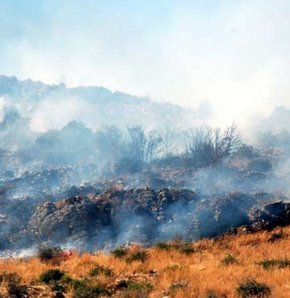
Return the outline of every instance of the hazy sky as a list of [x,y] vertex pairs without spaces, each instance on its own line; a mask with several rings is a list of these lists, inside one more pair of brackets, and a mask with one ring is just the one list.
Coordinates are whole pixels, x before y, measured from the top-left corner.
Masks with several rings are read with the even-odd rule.
[[138,95],[148,95],[155,98],[194,107],[205,101],[212,106],[217,122],[234,121],[239,122],[245,115],[255,112],[269,112],[276,105],[290,105],[290,0],[237,0],[233,1],[205,0],[193,1],[181,0],[93,0],[0,0],[0,73],[50,82],[64,81],[69,85],[97,85]]

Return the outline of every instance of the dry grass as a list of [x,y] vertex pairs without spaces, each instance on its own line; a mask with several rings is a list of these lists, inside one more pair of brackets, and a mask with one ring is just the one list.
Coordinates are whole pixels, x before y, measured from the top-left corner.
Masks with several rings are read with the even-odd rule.
[[[11,273],[16,272],[22,277],[22,282],[26,284],[37,283],[40,276],[44,271],[50,268],[58,268],[64,271],[71,277],[75,279],[80,279],[88,277],[93,268],[97,265],[112,269],[112,275],[99,274],[90,282],[100,284],[110,289],[115,289],[113,297],[140,297],[134,292],[124,294],[121,290],[116,291],[116,284],[123,279],[127,279],[142,283],[150,283],[154,288],[148,292],[148,297],[215,297],[208,294],[214,294],[218,297],[237,297],[236,290],[240,282],[250,279],[266,284],[271,290],[271,297],[290,297],[290,267],[265,269],[257,263],[269,259],[290,259],[289,249],[290,245],[290,227],[285,227],[283,231],[283,237],[274,241],[268,241],[272,234],[281,232],[280,230],[250,234],[227,235],[215,240],[205,239],[192,244],[195,253],[186,254],[174,244],[171,249],[164,250],[154,247],[147,249],[148,256],[145,261],[128,261],[127,257],[119,258],[101,252],[93,254],[86,253],[82,254],[74,253],[68,260],[64,261],[58,266],[42,263],[37,257],[26,259],[0,259],[0,273],[4,272]],[[229,254],[235,257],[236,262],[225,264],[221,261]],[[144,249],[133,245],[129,250],[129,254]],[[72,292],[68,291],[66,296],[71,298]]]

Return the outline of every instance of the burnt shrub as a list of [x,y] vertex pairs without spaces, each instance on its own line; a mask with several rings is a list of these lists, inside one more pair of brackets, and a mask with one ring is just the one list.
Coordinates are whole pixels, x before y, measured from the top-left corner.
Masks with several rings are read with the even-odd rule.
[[270,289],[266,284],[257,282],[256,280],[251,279],[241,283],[236,290],[237,295],[244,298],[249,297],[258,297],[260,298],[269,297],[271,293],[271,291]]
[[56,264],[60,262],[62,257],[63,253],[62,249],[59,247],[40,247],[38,250],[38,255],[39,259],[43,262],[51,262]]
[[45,283],[48,284],[58,282],[64,277],[65,273],[62,271],[58,269],[50,269],[42,273],[40,277],[40,281]]

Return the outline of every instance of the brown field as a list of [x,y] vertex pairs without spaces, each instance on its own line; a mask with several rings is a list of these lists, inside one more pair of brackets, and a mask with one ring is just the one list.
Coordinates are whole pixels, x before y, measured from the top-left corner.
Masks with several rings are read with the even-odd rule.
[[[269,286],[271,291],[270,297],[290,297],[290,267],[280,268],[275,267],[267,270],[257,263],[266,259],[285,259],[290,258],[290,228],[286,227],[281,230],[280,228],[270,232],[262,232],[251,234],[226,235],[218,239],[205,239],[191,244],[192,250],[177,241],[173,242],[172,248],[168,250],[155,247],[147,248],[131,245],[128,255],[121,258],[116,258],[109,253],[97,252],[93,254],[86,253],[80,254],[75,252],[66,260],[62,260],[59,264],[43,263],[36,257],[24,259],[1,259],[0,264],[0,274],[16,272],[21,278],[21,284],[31,285],[43,292],[47,291],[47,294],[34,294],[29,297],[55,297],[49,291],[49,287],[42,284],[38,279],[43,272],[50,268],[57,268],[64,271],[73,279],[86,280],[92,286],[101,286],[110,290],[113,297],[237,297],[236,289],[240,283],[248,279],[254,279]],[[138,260],[128,261],[130,256],[133,252],[147,250],[148,255],[144,262]],[[111,274],[101,273],[94,277],[90,276],[90,272],[97,265],[112,269]],[[117,286],[121,279],[133,281],[137,287],[122,289]],[[221,261],[229,254],[235,258],[233,263],[227,264]],[[65,297],[73,297],[74,290],[72,286],[67,286]],[[268,241],[274,233],[279,234],[281,238]],[[6,283],[4,279],[1,285],[4,298]],[[185,247],[187,251],[181,251]]]

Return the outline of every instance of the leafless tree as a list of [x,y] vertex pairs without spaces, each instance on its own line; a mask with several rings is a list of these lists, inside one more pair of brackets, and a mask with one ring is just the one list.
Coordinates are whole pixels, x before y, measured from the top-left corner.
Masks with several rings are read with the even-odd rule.
[[145,156],[145,161],[150,162],[155,158],[158,150],[158,148],[162,142],[162,139],[158,131],[151,131],[148,135],[146,139]]
[[236,131],[235,124],[223,130],[219,129],[215,129],[208,127],[202,127],[190,130],[188,133],[185,157],[188,163],[194,166],[198,167],[205,166],[215,163],[225,157],[229,155],[234,151],[239,148],[241,144],[241,140]]
[[158,148],[162,141],[160,134],[156,131],[151,131],[146,135],[143,128],[139,126],[132,126],[128,128],[129,140],[129,157],[130,159],[142,162],[150,162],[155,156],[157,152]]

